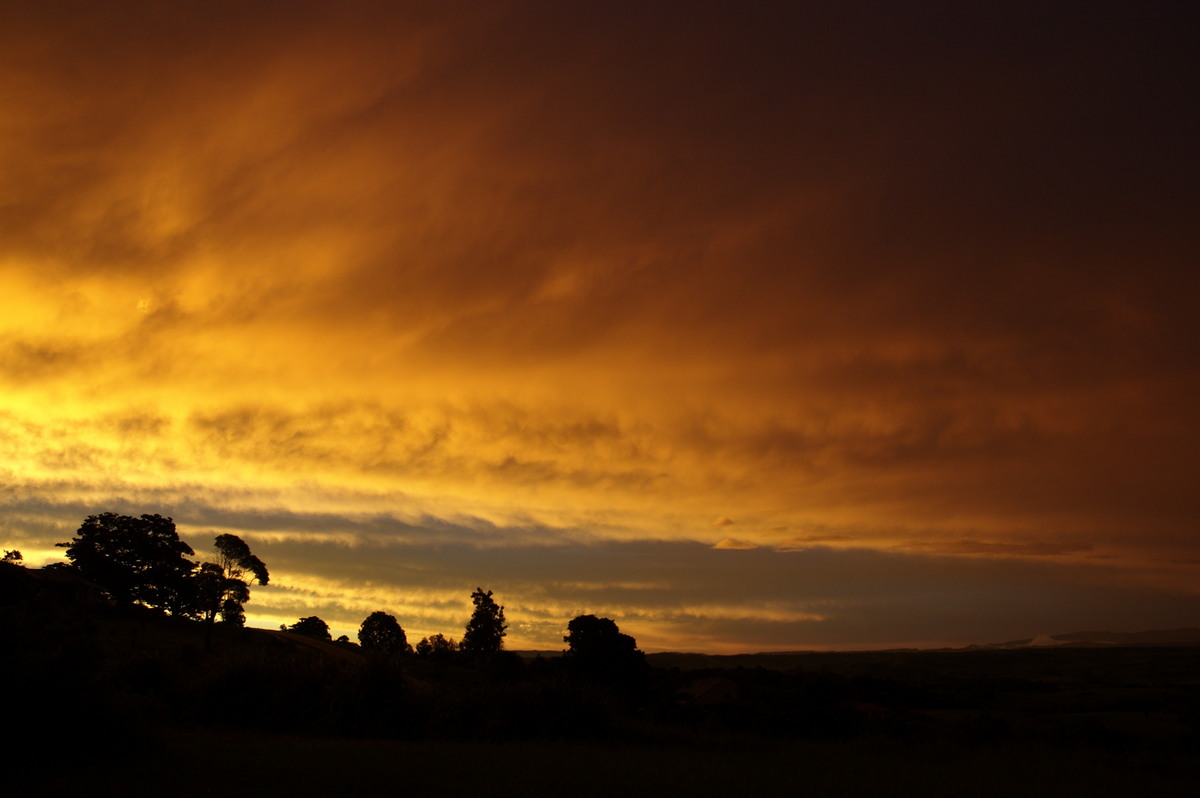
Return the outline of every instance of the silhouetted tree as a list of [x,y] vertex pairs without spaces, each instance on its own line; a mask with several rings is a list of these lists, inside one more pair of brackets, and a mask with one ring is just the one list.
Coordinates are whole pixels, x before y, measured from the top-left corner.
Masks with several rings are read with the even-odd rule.
[[367,617],[361,624],[358,636],[361,647],[365,650],[376,651],[388,654],[405,653],[408,648],[406,635],[395,617],[382,611],[376,611]]
[[86,517],[73,540],[56,545],[67,549],[66,556],[82,576],[100,585],[117,602],[123,604],[137,603],[169,610],[173,613],[186,613],[191,604],[188,578],[195,564],[186,558],[195,552],[179,538],[173,520],[159,515],[144,514],[138,518],[110,513]]
[[315,639],[328,641],[332,640],[327,623],[316,616],[309,616],[300,619],[298,622],[287,628],[288,631],[310,637]]
[[253,582],[264,585],[269,583],[269,575],[265,564],[251,552],[247,544],[237,535],[223,534],[215,537],[216,562],[206,562],[200,566],[193,580],[199,611],[205,621],[212,624],[219,613],[223,622],[241,626],[245,624],[244,605],[250,599],[249,584]]
[[572,668],[581,673],[618,679],[627,679],[641,673],[646,667],[644,655],[636,646],[636,641],[632,636],[621,633],[616,623],[607,618],[600,618],[590,614],[575,617],[568,624],[568,634],[563,638],[569,647],[564,656]]
[[245,625],[244,603],[249,600],[249,591],[243,584],[230,591],[222,603],[221,614],[222,622],[240,627]]
[[247,575],[252,577],[251,581],[257,581],[261,586],[269,583],[269,576],[265,563],[251,552],[247,544],[237,535],[223,534],[216,537],[214,543],[218,556],[217,563],[229,578],[245,580]]
[[23,554],[18,550],[5,550],[4,555],[1,561],[5,563],[20,565],[23,560]]
[[416,652],[418,656],[439,660],[447,659],[453,656],[458,647],[452,638],[448,639],[438,633],[422,639],[416,646]]
[[[6,557],[0,561],[0,607],[28,598],[31,592],[32,583],[29,575],[20,561]],[[14,642],[12,638],[8,635],[4,616],[0,613],[0,639],[4,640],[6,650],[20,651],[20,644]],[[5,662],[0,657],[0,673],[4,672]]]
[[465,632],[459,647],[462,652],[470,654],[491,654],[501,650],[507,626],[502,606],[496,604],[492,597],[492,591],[484,592],[480,587],[470,595],[475,607],[473,614],[466,627]]
[[568,624],[568,634],[563,639],[569,647],[565,655],[580,659],[601,659],[613,656],[619,656],[636,651],[636,641],[631,636],[621,633],[616,623],[610,619],[589,614],[575,617]]

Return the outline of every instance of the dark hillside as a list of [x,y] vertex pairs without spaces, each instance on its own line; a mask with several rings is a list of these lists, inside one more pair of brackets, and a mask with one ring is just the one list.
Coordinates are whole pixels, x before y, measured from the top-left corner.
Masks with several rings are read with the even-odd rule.
[[[1200,647],[1186,646],[815,653],[721,657],[661,654],[648,657],[654,667],[616,672],[573,669],[570,657],[523,657],[511,652],[470,659],[371,654],[353,645],[315,640],[291,633],[218,625],[207,649],[203,625],[139,607],[111,607],[82,586],[47,588],[42,573],[7,566],[0,571],[0,676],[9,687],[6,715],[23,730],[11,750],[20,763],[54,756],[60,794],[74,794],[84,783],[114,789],[133,767],[147,792],[121,790],[122,794],[201,794],[182,777],[195,754],[209,758],[234,745],[238,785],[258,784],[254,794],[312,794],[319,780],[271,769],[280,758],[332,756],[343,774],[358,774],[356,793],[379,795],[391,761],[455,771],[454,759],[485,755],[473,746],[503,743],[517,762],[495,766],[508,787],[488,790],[485,774],[459,775],[462,794],[540,794],[567,789],[549,760],[582,763],[604,756],[617,769],[577,785],[571,794],[590,795],[617,788],[623,767],[648,786],[669,777],[695,794],[727,794],[737,785],[751,785],[758,794],[785,794],[791,782],[781,763],[800,761],[824,794],[881,794],[879,780],[847,778],[840,793],[834,763],[845,771],[868,759],[891,777],[932,785],[935,794],[959,794],[972,773],[989,776],[997,789],[974,794],[1050,794],[1053,783],[1065,794],[1117,795],[1137,781],[1165,795],[1190,778],[1200,745]],[[1037,764],[1023,777],[1004,764],[1013,755]],[[911,772],[908,760],[938,762],[935,772]],[[1055,762],[1073,762],[1078,774],[1049,773]]]

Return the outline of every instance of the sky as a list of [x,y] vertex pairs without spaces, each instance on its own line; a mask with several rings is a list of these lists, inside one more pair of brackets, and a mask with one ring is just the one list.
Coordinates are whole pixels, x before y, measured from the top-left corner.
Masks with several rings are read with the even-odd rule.
[[202,558],[218,533],[241,535],[272,572],[246,608],[249,625],[274,628],[314,613],[351,638],[371,611],[394,613],[413,642],[433,633],[460,638],[478,586],[506,606],[509,648],[561,650],[567,620],[585,612],[611,618],[645,650],[733,652],[966,645],[1088,629],[1136,630],[1200,625],[1200,359],[1197,348],[1200,97],[1197,21],[1188,3],[1162,2],[445,2],[61,2],[0,4],[0,543],[35,566],[53,562],[88,514],[167,514]]

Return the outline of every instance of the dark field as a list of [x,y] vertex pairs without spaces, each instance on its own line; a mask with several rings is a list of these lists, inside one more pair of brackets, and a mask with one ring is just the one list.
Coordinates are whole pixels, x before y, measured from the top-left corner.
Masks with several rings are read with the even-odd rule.
[[769,741],[687,744],[551,741],[398,741],[309,738],[295,736],[175,730],[161,737],[141,756],[31,783],[39,794],[159,796],[253,795],[258,796],[338,795],[581,796],[636,795],[690,796],[777,795],[814,796],[1193,796],[1197,757],[1179,752],[1115,752],[1071,745],[1013,742],[992,743],[914,742],[877,738],[830,741]]
[[744,656],[652,655],[648,666],[613,672],[576,670],[563,658],[522,658],[511,653],[484,660],[368,656],[356,646],[322,643],[290,634],[219,626],[207,648],[201,625],[136,608],[45,600],[9,582],[0,605],[5,717],[13,739],[5,781],[12,795],[391,795],[411,792],[453,795],[744,795],[1165,796],[1194,794],[1200,755],[1200,646],[834,653]]

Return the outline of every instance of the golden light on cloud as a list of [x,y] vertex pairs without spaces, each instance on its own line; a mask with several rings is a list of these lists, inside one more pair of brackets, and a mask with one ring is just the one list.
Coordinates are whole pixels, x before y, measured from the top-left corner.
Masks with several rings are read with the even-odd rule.
[[743,550],[752,549],[759,547],[754,543],[749,541],[731,538],[724,538],[713,545],[713,549]]
[[[447,632],[477,583],[508,601],[522,646],[558,647],[564,612],[607,611],[657,644],[728,650],[1016,636],[1025,606],[959,619],[948,587],[962,562],[989,564],[966,607],[1006,601],[1031,577],[1064,602],[1062,625],[1171,624],[1194,610],[1197,431],[1194,351],[1193,185],[1174,167],[1193,158],[1189,95],[1162,78],[1191,57],[1172,32],[1132,10],[1090,14],[1053,50],[1038,47],[1039,27],[1014,9],[985,21],[964,9],[953,22],[975,49],[948,50],[925,13],[898,13],[886,24],[827,9],[610,10],[506,2],[425,9],[262,4],[103,12],[85,5],[63,17],[25,8],[0,33],[6,199],[0,210],[0,433],[8,545],[46,562],[86,514],[105,511],[170,513],[196,549],[218,528],[269,546],[281,586],[262,598],[265,626],[305,606],[349,627],[355,613],[388,608],[415,630]],[[847,584],[799,599],[798,574],[829,556]],[[1121,604],[1095,586],[1136,584],[1159,600]],[[889,602],[874,596],[875,567],[904,574]],[[714,600],[696,596],[690,572],[710,574]],[[1112,57],[1147,44],[1154,59]],[[1002,33],[1030,48],[996,48]],[[1100,169],[1080,153],[1109,153]]]

